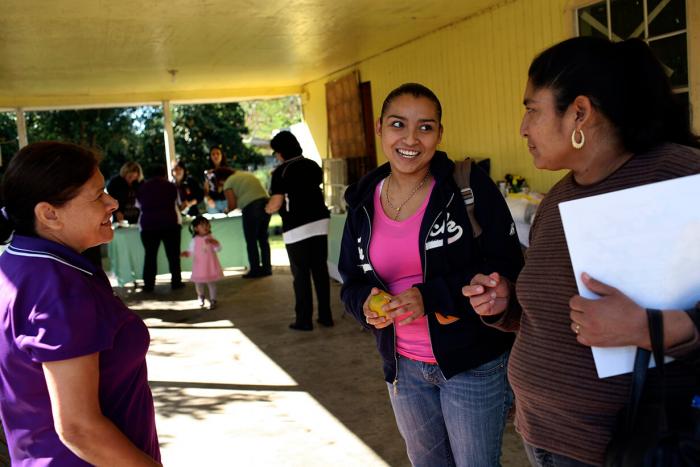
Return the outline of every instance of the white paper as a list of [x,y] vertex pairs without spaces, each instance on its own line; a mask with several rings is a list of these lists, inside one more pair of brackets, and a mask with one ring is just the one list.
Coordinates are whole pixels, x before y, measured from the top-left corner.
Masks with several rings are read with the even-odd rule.
[[[617,288],[641,306],[659,309],[687,309],[693,307],[700,298],[700,175],[694,175],[562,203],[559,206],[570,255],[580,295],[587,298],[598,298],[586,288],[581,281],[581,273],[586,272],[592,277]],[[636,346],[612,348],[592,348],[598,376],[602,378],[632,372]]]

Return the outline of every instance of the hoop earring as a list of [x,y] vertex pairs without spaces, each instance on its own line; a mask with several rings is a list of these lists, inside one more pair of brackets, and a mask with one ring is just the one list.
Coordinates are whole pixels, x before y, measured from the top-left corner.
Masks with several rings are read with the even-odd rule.
[[[571,141],[573,148],[578,149],[576,150],[581,149],[584,145],[585,141],[585,137],[583,131],[579,129],[579,130],[574,129],[573,133],[572,131]],[[581,137],[580,142],[576,142],[576,131],[580,132]]]

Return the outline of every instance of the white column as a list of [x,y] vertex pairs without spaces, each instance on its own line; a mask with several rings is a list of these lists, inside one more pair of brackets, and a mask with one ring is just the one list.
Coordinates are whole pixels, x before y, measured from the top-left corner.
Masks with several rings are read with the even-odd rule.
[[16,112],[16,119],[17,133],[19,141],[19,147],[20,149],[27,145],[28,143],[26,127],[26,121],[24,111],[22,108],[17,108],[15,112]]
[[163,101],[162,103],[164,119],[164,136],[166,159],[166,163],[168,170],[168,174],[169,178],[172,178],[172,170],[176,162],[175,146],[174,141],[174,136],[170,103],[169,101]]

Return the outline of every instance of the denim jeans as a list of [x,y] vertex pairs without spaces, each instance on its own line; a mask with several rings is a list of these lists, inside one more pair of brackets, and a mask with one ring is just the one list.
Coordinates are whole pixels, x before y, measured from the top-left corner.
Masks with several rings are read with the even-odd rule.
[[271,252],[268,237],[268,229],[271,216],[264,211],[268,198],[260,198],[247,205],[242,211],[242,224],[247,251],[248,258],[251,272],[260,272],[271,273]]
[[538,448],[529,444],[523,440],[523,445],[529,461],[532,467],[594,467],[593,465],[582,462],[559,454],[553,453],[544,449]]
[[508,352],[496,359],[446,380],[438,366],[412,360],[402,357],[398,358],[398,381],[396,387],[388,383],[391,402],[399,430],[405,440],[408,456],[413,466],[458,466],[481,467],[499,466],[503,432],[507,414],[512,405],[513,397],[506,375]]
[[214,200],[215,206],[216,207],[212,207],[208,205],[207,206],[207,213],[213,214],[218,213],[222,213],[226,212],[228,205],[228,203],[226,199],[222,200]]

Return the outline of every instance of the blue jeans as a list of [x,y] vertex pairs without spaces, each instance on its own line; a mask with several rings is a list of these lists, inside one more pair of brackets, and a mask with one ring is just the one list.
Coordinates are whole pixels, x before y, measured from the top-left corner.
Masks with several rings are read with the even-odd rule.
[[402,357],[398,358],[398,382],[395,390],[393,384],[388,384],[391,402],[399,430],[406,443],[407,453],[413,466],[458,466],[481,467],[499,466],[503,431],[508,411],[512,405],[513,397],[506,375],[508,352],[496,359],[446,380],[438,366],[412,360]]
[[207,204],[207,213],[211,214],[220,213],[224,213],[228,207],[228,205],[227,200],[223,199],[225,200],[214,200],[215,206],[213,208]]
[[594,467],[594,466],[559,454],[553,453],[544,449],[538,448],[529,444],[523,440],[523,445],[529,461],[532,467]]

